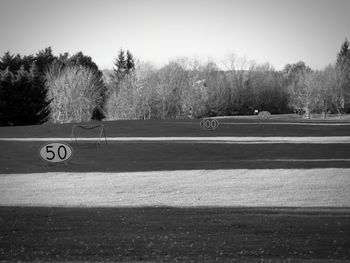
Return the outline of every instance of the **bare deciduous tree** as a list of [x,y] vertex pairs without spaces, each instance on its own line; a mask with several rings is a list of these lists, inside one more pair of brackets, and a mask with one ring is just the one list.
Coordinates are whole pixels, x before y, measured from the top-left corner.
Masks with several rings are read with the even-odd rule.
[[306,66],[304,62],[299,62],[292,65],[287,65],[284,70],[289,83],[288,88],[290,96],[290,100],[291,106],[297,110],[303,110],[308,118],[312,117],[311,116],[311,112],[315,104],[315,88],[314,90],[315,84],[315,77],[310,68]]
[[244,57],[239,57],[233,53],[227,56],[227,58],[224,64],[228,73],[229,90],[228,99],[228,109],[233,113],[242,108],[251,107],[252,101],[250,101],[252,98],[251,89],[250,91],[246,84],[249,82],[252,72],[255,66],[255,62],[249,61]]
[[80,66],[71,66],[63,67],[58,64],[54,64],[49,67],[46,73],[47,84],[49,89],[49,96],[52,100],[51,106],[53,122],[58,123],[77,122],[90,121],[94,108],[99,105],[102,99],[102,95],[103,83],[94,70]]
[[162,105],[162,118],[174,118],[179,115],[183,113],[182,105],[182,98],[184,90],[188,88],[189,84],[189,75],[186,69],[185,61],[173,61],[158,71],[158,77],[159,81],[157,87],[161,95]]

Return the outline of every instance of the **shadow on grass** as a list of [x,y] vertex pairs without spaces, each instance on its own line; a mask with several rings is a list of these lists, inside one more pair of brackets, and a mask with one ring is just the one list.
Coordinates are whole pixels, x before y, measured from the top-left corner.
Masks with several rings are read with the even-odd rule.
[[198,207],[184,208],[162,207],[89,208],[25,207],[0,207],[0,260],[13,261],[31,261],[35,260],[56,261],[149,261],[211,262],[216,260],[222,262],[236,260],[240,261],[249,260],[258,261],[262,259],[269,259],[276,261],[317,259],[325,262],[331,260],[350,260],[350,208],[276,208]]

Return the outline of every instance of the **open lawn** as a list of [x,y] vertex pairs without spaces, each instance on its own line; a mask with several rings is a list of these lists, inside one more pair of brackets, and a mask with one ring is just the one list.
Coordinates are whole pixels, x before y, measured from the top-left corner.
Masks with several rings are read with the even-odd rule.
[[[274,116],[269,120],[260,120],[254,117],[219,118],[220,126],[216,131],[204,131],[199,126],[199,120],[151,121],[127,121],[103,122],[108,137],[129,138],[129,141],[117,140],[99,145],[89,142],[72,143],[73,156],[67,163],[53,165],[40,160],[38,150],[46,141],[6,141],[1,138],[64,138],[69,141],[72,124],[13,127],[0,127],[0,259],[4,261],[66,261],[191,262],[258,262],[262,260],[277,262],[303,262],[308,260],[312,262],[350,262],[350,124],[348,116],[342,120],[301,119],[293,116]],[[158,141],[135,141],[133,137],[161,137]],[[215,137],[232,138],[232,141],[217,141]],[[97,134],[87,133],[83,137],[95,137]],[[170,140],[170,137],[181,137],[183,140]],[[274,138],[292,137],[289,141]],[[213,138],[211,142],[206,141],[207,136]],[[248,143],[247,137],[256,137]],[[194,140],[190,138],[205,137]]]
[[268,168],[272,169],[279,168],[350,168],[350,151],[349,144],[244,144],[208,143],[180,143],[160,142],[136,143],[130,142],[124,143],[110,143],[99,146],[89,143],[72,144],[74,152],[72,158],[65,164],[53,165],[42,161],[39,157],[39,149],[45,142],[0,142],[2,149],[0,153],[0,174],[15,173],[54,172],[115,172],[138,171],[184,170],[203,169],[257,169]]
[[[307,120],[289,116],[279,115],[281,117],[276,117],[266,120],[262,120],[252,116],[248,117],[223,118],[223,117],[218,118],[220,125],[215,131],[206,131],[200,128],[200,120],[196,119],[190,120],[130,120],[97,122],[105,126],[106,134],[109,137],[168,137],[172,136],[181,137],[200,137],[223,136],[296,136],[304,137],[313,136],[350,136],[350,116],[342,120],[324,120],[320,119],[314,120]],[[5,127],[0,127],[0,138],[19,137],[34,137],[38,138],[45,137],[70,137],[73,124],[43,124],[45,125],[29,126]],[[96,136],[96,134],[85,132],[86,136]],[[94,125],[98,123],[93,122],[88,125]]]

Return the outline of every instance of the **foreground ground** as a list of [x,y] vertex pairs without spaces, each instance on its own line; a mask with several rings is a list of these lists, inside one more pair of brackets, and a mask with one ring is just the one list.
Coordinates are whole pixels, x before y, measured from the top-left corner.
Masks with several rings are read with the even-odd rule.
[[[100,146],[90,143],[71,144],[74,150],[73,157],[66,163],[58,165],[45,164],[38,156],[38,150],[45,141],[5,141],[1,139],[19,137],[54,138],[69,137],[73,125],[54,125],[0,128],[0,256],[0,261],[69,261],[188,262],[252,262],[268,261],[281,262],[350,262],[350,179],[349,120],[311,121],[283,117],[265,121],[249,118],[223,119],[217,131],[200,130],[198,121],[128,121],[104,123],[108,136],[117,137],[154,136],[205,137],[246,136],[265,137],[301,137],[303,142],[265,142],[261,139],[248,143],[243,140],[234,143],[195,141],[117,141]],[[305,140],[309,136],[323,138],[312,142]],[[336,136],[342,138],[341,143],[335,141]],[[95,134],[84,134],[89,138]]]
[[305,209],[285,208],[184,208],[160,207],[120,208],[66,208],[44,207],[1,207],[0,212],[1,216],[0,233],[0,260],[13,261],[29,261],[48,262],[61,261],[84,262],[88,261],[139,262],[285,262],[348,262],[350,255],[350,215],[349,210],[329,208],[319,209],[309,208]]

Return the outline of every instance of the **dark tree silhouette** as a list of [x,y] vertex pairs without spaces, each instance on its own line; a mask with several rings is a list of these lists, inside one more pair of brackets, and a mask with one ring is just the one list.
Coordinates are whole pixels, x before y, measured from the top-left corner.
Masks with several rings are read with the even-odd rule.
[[45,85],[45,81],[34,62],[30,68],[30,72],[26,71],[23,66],[19,69],[15,75],[10,72],[8,68],[2,72],[0,82],[0,125],[28,125],[41,124],[47,121],[50,116],[50,102],[47,98],[47,89]]
[[337,66],[344,66],[345,62],[346,64],[348,59],[349,61],[350,57],[350,51],[349,49],[350,41],[349,41],[346,39],[345,39],[337,56]]
[[114,78],[117,83],[122,80],[127,72],[127,61],[125,57],[125,53],[123,49],[120,49],[118,56],[116,59],[114,64],[115,66],[113,70],[114,70]]
[[12,73],[9,69],[9,67],[7,67],[4,71],[0,71],[0,125],[9,125],[13,124],[11,121],[11,116],[8,114],[11,114],[8,109],[11,107],[12,100],[14,96],[12,87],[12,83],[14,79],[14,75]]
[[135,66],[134,58],[130,51],[128,50],[127,49],[126,64],[126,73],[128,74],[134,70]]
[[9,51],[7,51],[0,59],[0,70],[4,70],[8,68],[13,73],[19,70],[20,68],[24,63],[24,62],[19,54],[15,55],[11,55]]
[[[83,54],[81,51],[73,55],[67,59],[67,63],[71,65],[79,65],[84,67],[89,68],[95,71],[100,76],[102,76],[102,74],[99,70],[98,67],[93,61],[91,57]],[[64,58],[67,55],[63,55]]]
[[44,74],[47,69],[56,58],[52,53],[52,51],[51,47],[48,47],[43,50],[41,50],[37,53],[35,58],[36,64],[40,73],[40,74]]
[[344,107],[346,112],[350,112],[350,48],[349,50],[350,42],[346,39],[345,39],[337,56],[337,59],[336,66],[339,76],[340,83],[343,94],[344,100]]

